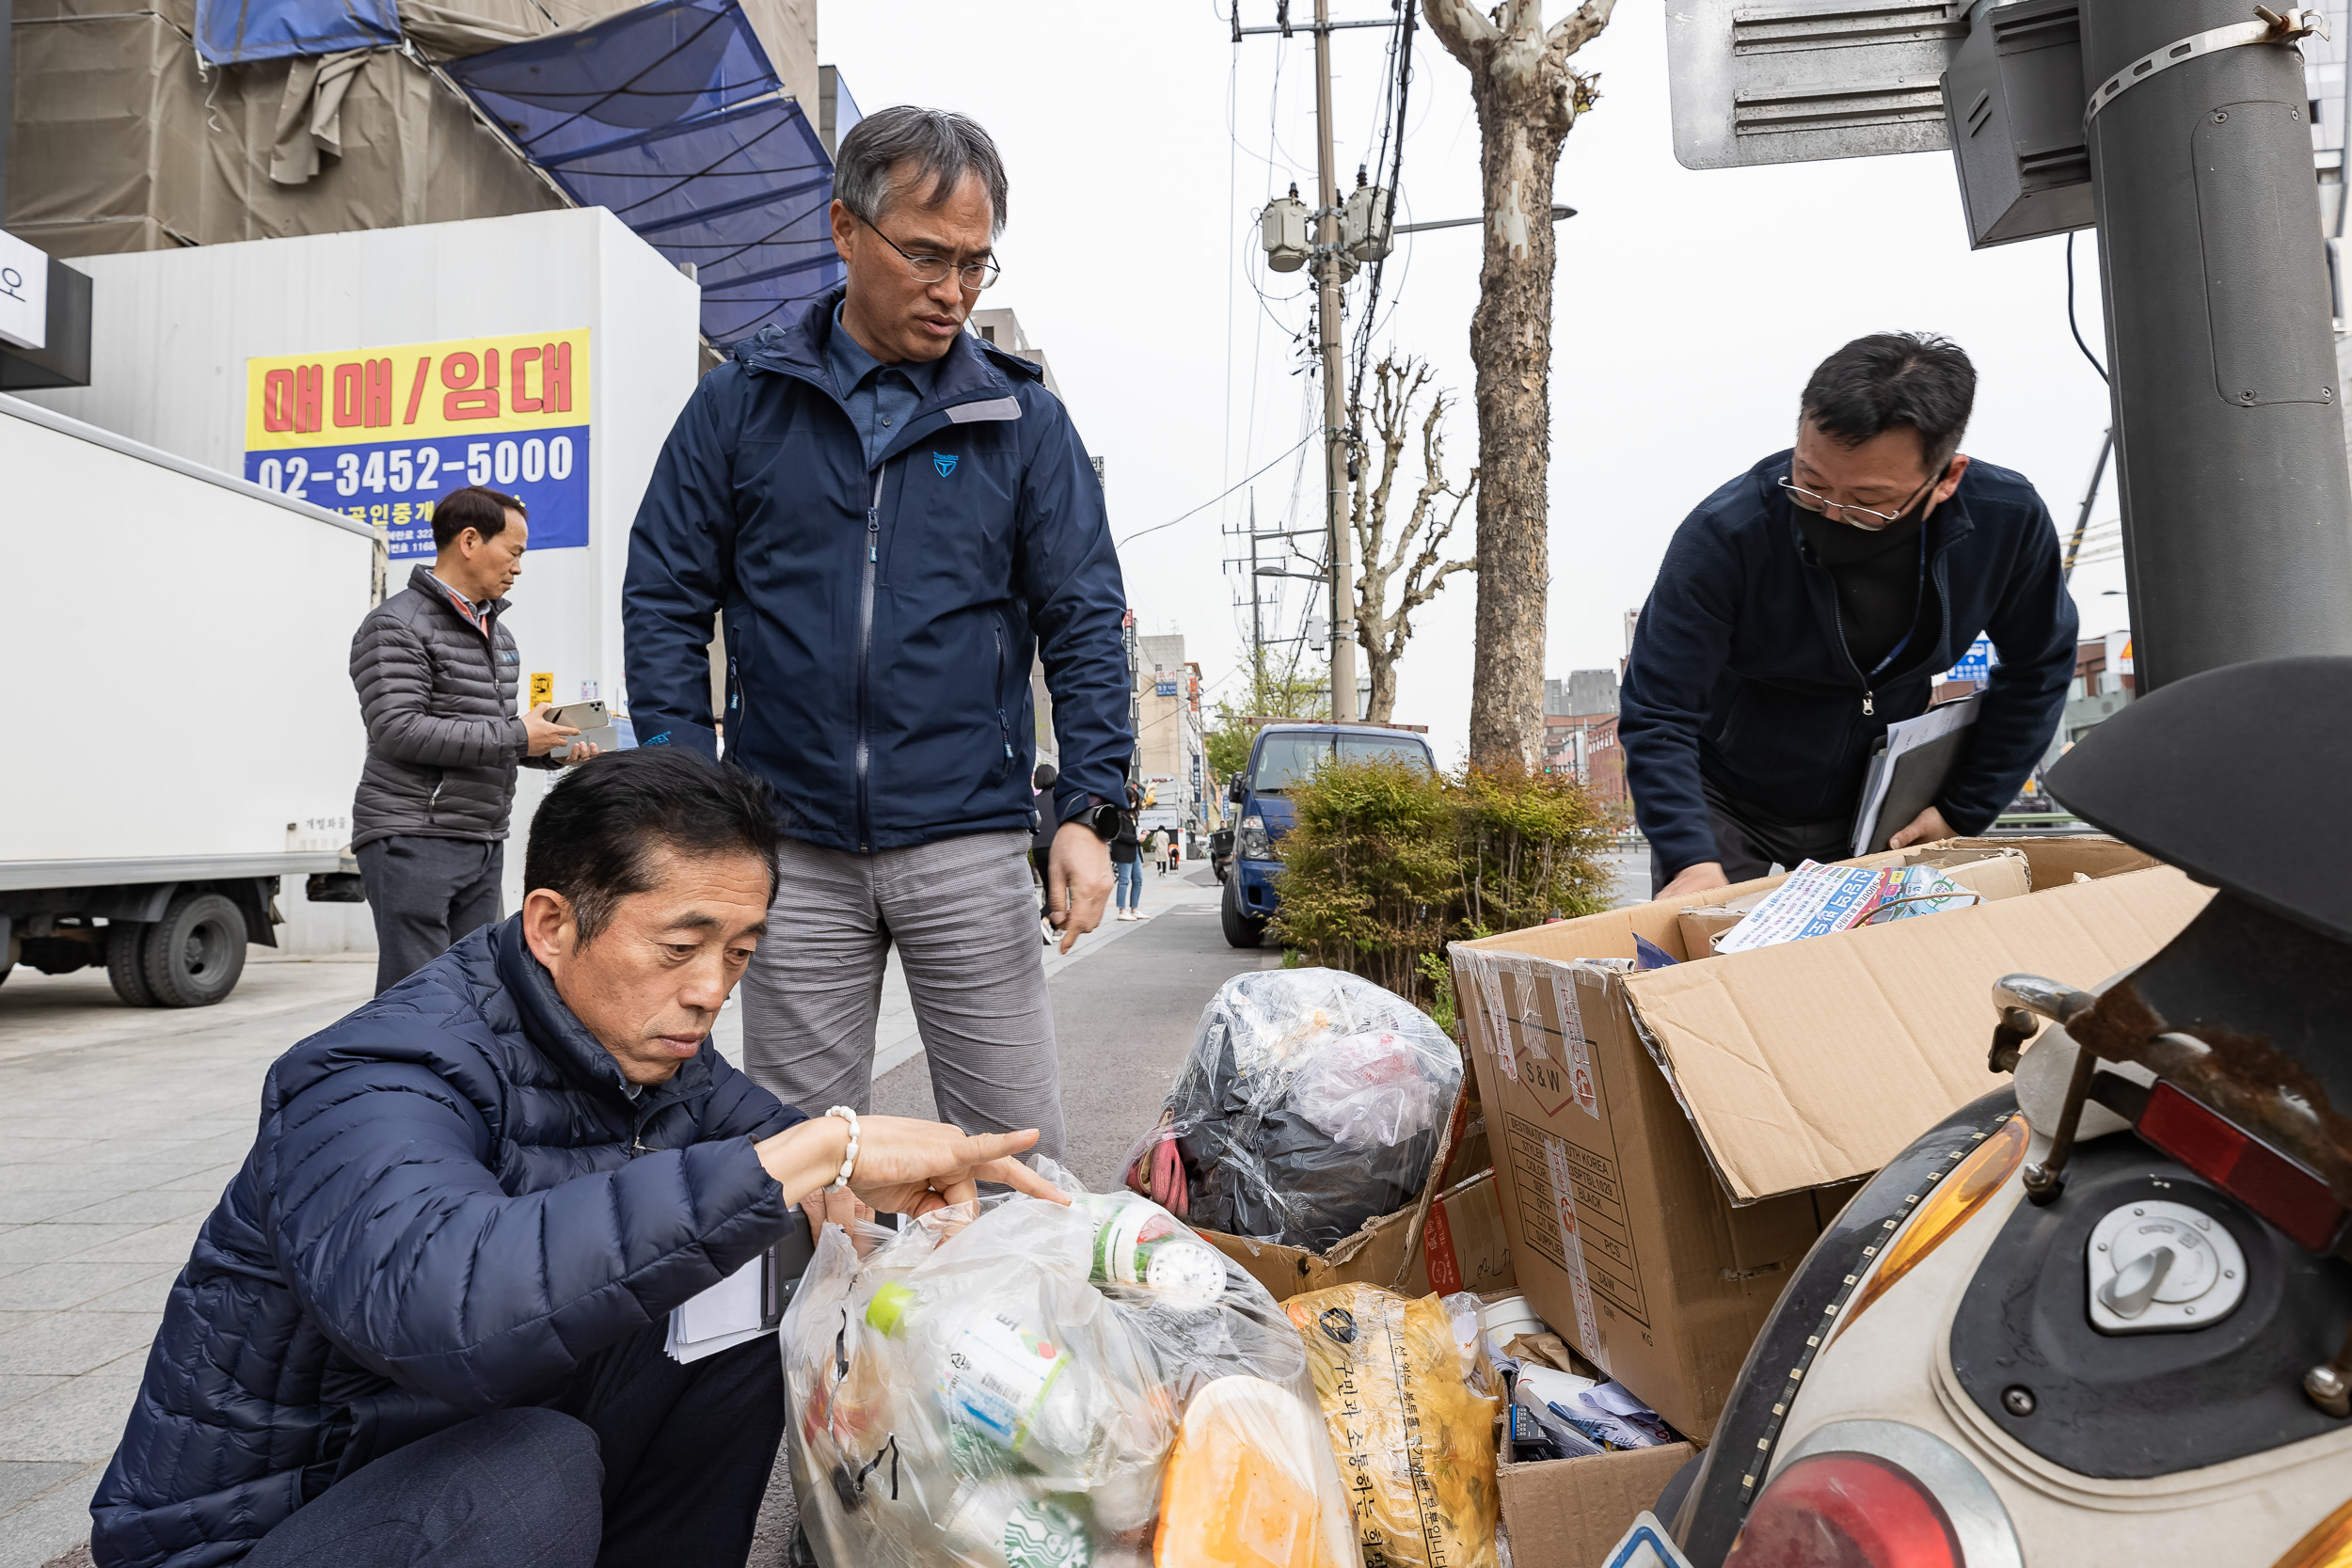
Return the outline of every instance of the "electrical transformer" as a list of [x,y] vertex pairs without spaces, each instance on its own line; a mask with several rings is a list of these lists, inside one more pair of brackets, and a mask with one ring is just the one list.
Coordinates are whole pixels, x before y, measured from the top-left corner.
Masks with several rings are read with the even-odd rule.
[[1270,269],[1280,274],[1297,271],[1309,260],[1308,210],[1294,183],[1288,196],[1269,202],[1262,214],[1261,237]]

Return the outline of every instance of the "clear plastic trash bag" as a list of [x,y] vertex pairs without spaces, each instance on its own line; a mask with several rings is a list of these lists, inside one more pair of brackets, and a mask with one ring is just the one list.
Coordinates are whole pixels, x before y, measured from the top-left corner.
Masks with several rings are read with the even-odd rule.
[[1309,968],[1249,973],[1226,981],[1204,1010],[1193,1047],[1171,1090],[1159,1124],[1130,1155],[1128,1181],[1204,1227],[1323,1253],[1373,1218],[1410,1205],[1425,1184],[1442,1129],[1460,1087],[1464,1064],[1457,1045],[1425,1014],[1405,999],[1343,970]]
[[1071,1208],[1011,1194],[911,1220],[903,1231],[828,1227],[782,1324],[791,1471],[809,1541],[827,1568],[1362,1568],[1297,1332],[1261,1285],[1154,1204],[1120,1193],[1078,1196]]

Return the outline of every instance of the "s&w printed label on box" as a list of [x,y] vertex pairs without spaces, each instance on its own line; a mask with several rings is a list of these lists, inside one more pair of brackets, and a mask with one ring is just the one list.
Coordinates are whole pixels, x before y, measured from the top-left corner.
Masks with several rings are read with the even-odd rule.
[[384,530],[393,560],[433,557],[432,515],[438,500],[455,489],[480,484],[517,497],[525,505],[532,549],[584,546],[589,541],[590,332],[579,329],[247,359],[245,478]]

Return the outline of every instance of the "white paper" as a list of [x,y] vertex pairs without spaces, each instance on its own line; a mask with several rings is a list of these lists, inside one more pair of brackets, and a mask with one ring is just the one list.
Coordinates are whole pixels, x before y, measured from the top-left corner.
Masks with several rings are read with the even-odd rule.
[[1739,924],[1713,939],[1717,954],[1732,954],[1845,929],[1858,922],[1878,901],[1883,879],[1879,870],[1824,864],[1808,861],[1800,865]]
[[1887,729],[1883,762],[1873,761],[1856,827],[1852,852],[1857,858],[1874,852],[1869,840],[1876,836],[1879,816],[1896,771],[1896,764],[1902,754],[1974,722],[1981,703],[1980,694],[1934,707],[1915,718],[1895,722]]
[[666,1349],[674,1359],[687,1364],[758,1337],[762,1330],[761,1259],[755,1259],[672,1312]]

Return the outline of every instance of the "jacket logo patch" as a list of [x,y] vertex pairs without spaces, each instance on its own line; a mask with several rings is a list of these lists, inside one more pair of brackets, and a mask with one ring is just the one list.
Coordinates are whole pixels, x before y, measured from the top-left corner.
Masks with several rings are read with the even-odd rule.
[[933,452],[932,459],[935,468],[941,477],[945,478],[953,474],[959,460],[958,455]]

